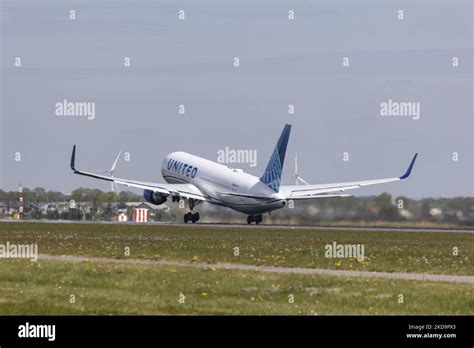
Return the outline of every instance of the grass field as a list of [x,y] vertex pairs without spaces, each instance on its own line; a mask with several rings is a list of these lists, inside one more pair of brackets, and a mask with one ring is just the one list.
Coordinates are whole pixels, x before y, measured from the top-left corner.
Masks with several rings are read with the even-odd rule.
[[[208,262],[209,268],[203,269],[120,263],[70,262],[54,260],[0,260],[0,315],[23,314],[248,314],[252,315],[279,314],[303,315],[348,314],[474,314],[474,290],[472,284],[314,275],[269,273],[260,271],[224,270],[212,268],[214,262],[225,262],[256,265],[407,272],[464,275],[473,275],[474,238],[472,234],[460,233],[333,231],[244,228],[198,227],[147,225],[121,225],[18,223],[0,223],[0,243],[38,244],[40,254],[93,256],[116,259],[142,259]],[[324,258],[324,245],[331,242],[365,244],[366,261]],[[459,256],[453,256],[451,249],[458,246]],[[130,247],[130,256],[124,256],[124,247]],[[178,302],[181,292],[185,297],[185,303]],[[239,247],[240,255],[234,256],[235,247]],[[72,293],[75,297],[75,303],[70,303]],[[289,303],[290,295],[294,296],[294,303]],[[403,295],[403,303],[399,303],[399,295]]]
[[[398,280],[351,278],[289,274],[284,275],[271,273],[200,269],[94,263],[67,263],[55,261],[41,261],[34,263],[27,261],[1,261],[0,276],[0,311],[1,315],[20,314],[159,314],[230,314],[265,315],[276,314],[299,315],[368,314],[474,314],[474,291],[471,284],[434,283]],[[184,303],[179,303],[180,292],[185,296]],[[403,303],[398,303],[399,294],[403,294]],[[289,295],[294,295],[294,303],[289,303]],[[70,303],[72,293],[75,297],[75,303]]]
[[[211,262],[227,262],[260,265],[336,269],[464,275],[474,275],[474,235],[467,233],[441,232],[391,232],[328,230],[252,228],[211,227],[207,226],[191,228],[184,226],[149,225],[85,224],[8,223],[0,223],[0,243],[37,243],[40,254],[77,255],[120,258],[125,256],[125,247],[129,248],[131,258],[137,258]],[[364,244],[366,260],[362,261],[354,259],[337,259],[325,257],[325,245],[335,241],[339,244]],[[459,256],[453,256],[453,246],[458,248]],[[235,247],[239,248],[239,256],[234,256]]]

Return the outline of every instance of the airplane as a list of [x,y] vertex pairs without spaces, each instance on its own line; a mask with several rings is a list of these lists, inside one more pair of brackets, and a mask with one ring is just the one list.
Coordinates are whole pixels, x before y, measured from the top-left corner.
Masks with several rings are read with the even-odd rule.
[[181,151],[168,154],[162,162],[161,172],[166,183],[155,183],[116,178],[112,175],[108,176],[76,169],[75,165],[76,145],[73,146],[70,164],[73,173],[134,188],[143,189],[143,196],[146,201],[155,205],[164,204],[169,198],[173,202],[179,202],[182,198],[188,201],[189,211],[184,216],[184,223],[196,223],[200,218],[199,212],[195,212],[195,207],[204,202],[229,208],[247,215],[247,224],[260,224],[263,220],[262,215],[284,207],[289,201],[351,196],[347,191],[371,185],[388,183],[407,179],[410,175],[417,157],[418,153],[414,155],[407,170],[402,176],[371,180],[327,184],[291,185],[280,185],[285,156],[291,130],[291,124],[286,124],[283,129],[263,174],[259,177],[246,173],[241,169],[237,169]]

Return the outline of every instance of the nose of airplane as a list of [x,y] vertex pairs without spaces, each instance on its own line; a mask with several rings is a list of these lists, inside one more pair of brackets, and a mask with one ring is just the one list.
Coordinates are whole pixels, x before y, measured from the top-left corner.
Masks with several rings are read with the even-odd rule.
[[161,171],[163,172],[166,168],[167,170],[167,165],[171,158],[171,155],[173,154],[169,154],[165,156],[162,162]]

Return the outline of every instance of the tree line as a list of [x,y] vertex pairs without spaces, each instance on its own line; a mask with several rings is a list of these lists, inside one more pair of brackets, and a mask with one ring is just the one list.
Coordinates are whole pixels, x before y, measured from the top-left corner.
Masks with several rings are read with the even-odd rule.
[[[98,189],[80,188],[73,190],[69,195],[58,191],[48,191],[41,187],[37,187],[33,189],[25,187],[23,189],[24,203],[51,203],[68,201],[73,200],[77,202],[89,202],[96,206],[99,206],[104,204],[113,203],[138,202],[142,200],[142,196],[129,191],[121,191],[120,193],[112,192],[105,192]],[[8,191],[0,190],[0,202],[4,202],[7,205],[12,202],[18,202],[20,193],[17,191]]]

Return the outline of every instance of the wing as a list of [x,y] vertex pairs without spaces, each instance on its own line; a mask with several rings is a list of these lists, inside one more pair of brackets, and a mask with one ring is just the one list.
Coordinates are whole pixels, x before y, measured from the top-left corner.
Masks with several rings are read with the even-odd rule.
[[185,198],[205,201],[206,199],[202,192],[195,186],[191,184],[164,184],[144,182],[132,180],[117,178],[110,176],[100,175],[92,172],[80,171],[75,168],[75,160],[76,146],[74,145],[73,147],[70,166],[74,173],[77,174],[107,181],[114,182],[118,184],[141,189],[155,191],[167,195],[178,195]]
[[416,152],[406,172],[402,176],[389,178],[360,181],[328,184],[305,185],[280,186],[280,191],[288,200],[309,199],[332,197],[340,197],[351,196],[345,193],[346,191],[372,185],[381,184],[403,180],[409,177],[413,168],[416,159],[418,154]]

